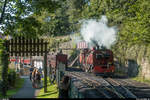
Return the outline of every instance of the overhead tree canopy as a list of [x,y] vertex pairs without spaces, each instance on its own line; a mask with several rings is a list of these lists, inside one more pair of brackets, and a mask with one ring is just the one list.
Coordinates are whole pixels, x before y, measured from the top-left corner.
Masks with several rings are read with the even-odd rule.
[[[65,1],[63,0],[58,0],[60,1],[52,0],[18,0],[2,0],[0,3],[0,11],[2,12],[1,15],[1,26],[0,26],[2,31],[7,35],[8,34],[13,36],[22,35],[30,37],[35,36],[41,35],[41,23],[36,20],[36,18],[32,15],[41,15],[41,13],[43,10],[43,9],[47,11],[48,12],[55,12],[56,9],[60,7],[61,7],[61,2]],[[5,11],[4,9],[5,7]]]
[[[150,41],[150,37],[149,33],[150,27],[150,14],[149,9],[150,11],[150,5],[149,7],[150,1],[148,0],[70,0],[17,0],[1,0],[0,3],[1,19],[4,19],[0,22],[4,26],[0,26],[4,33],[5,34],[14,35],[35,36],[39,36],[43,34],[50,35],[61,35],[68,34],[76,32],[79,32],[80,26],[81,25],[80,20],[93,18],[94,19],[100,19],[102,15],[106,15],[108,19],[110,27],[111,26],[115,25],[119,28],[118,37],[118,41],[123,42],[127,42],[132,45],[133,44],[148,44]],[[5,12],[4,15],[2,14],[3,10]],[[5,11],[3,9],[5,6]]]

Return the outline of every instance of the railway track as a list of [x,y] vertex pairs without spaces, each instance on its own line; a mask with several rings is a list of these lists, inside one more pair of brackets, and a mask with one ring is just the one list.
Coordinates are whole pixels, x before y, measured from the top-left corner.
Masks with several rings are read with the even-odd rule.
[[[78,73],[71,73],[71,76],[75,77],[81,80],[84,84],[88,85],[88,87],[96,89],[99,94],[102,95],[103,95],[103,97],[107,98],[111,98],[110,94],[107,93],[111,91],[111,90],[107,88],[107,92],[106,89],[104,93],[104,89],[103,89],[98,86],[102,86],[100,85],[102,84],[94,80],[87,78],[89,77],[82,76],[81,78],[81,72],[80,74]],[[112,96],[112,93],[111,94]]]
[[75,77],[83,81],[81,82],[92,88],[95,88],[99,93],[100,94],[104,96],[106,98],[150,98],[150,86],[145,84],[128,79],[124,78],[123,79],[119,77],[108,78],[100,77],[102,76],[97,76],[94,74],[88,73],[81,71],[76,71],[73,69],[72,69],[70,74]]
[[116,81],[117,81],[122,85],[132,92],[137,98],[149,98],[150,96],[150,87],[144,84],[140,84],[139,82],[133,82],[128,80],[116,79]]
[[127,89],[122,86],[117,82],[114,80],[110,78],[105,79],[99,76],[97,77],[88,73],[82,72],[69,72],[69,75],[78,79],[83,83],[89,87],[92,88],[96,89],[99,94],[106,98],[136,98],[136,96],[135,96]]
[[79,77],[77,74],[72,74],[72,76],[77,78],[81,80],[79,81],[81,81],[90,88],[92,88],[96,89],[96,92],[97,90],[99,94],[106,98],[112,98],[110,96],[103,92],[98,89],[97,86],[102,85],[99,83],[94,81],[90,82],[92,81],[86,78],[83,79],[83,77]]
[[108,78],[104,80],[108,80],[106,81],[108,82],[115,87],[116,91],[123,95],[125,97],[132,98],[136,98],[136,96],[130,91],[119,83],[113,79],[111,78]]

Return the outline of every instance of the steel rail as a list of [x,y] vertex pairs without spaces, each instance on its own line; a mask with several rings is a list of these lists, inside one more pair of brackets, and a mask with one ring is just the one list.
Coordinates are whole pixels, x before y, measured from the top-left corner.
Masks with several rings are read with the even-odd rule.
[[[101,78],[110,85],[111,89],[105,86],[104,87],[104,88],[112,93],[113,93],[120,98],[125,98],[122,94],[118,93],[114,87],[111,85],[113,84],[111,84],[104,79],[103,77],[99,76],[97,77]],[[94,75],[93,74],[91,78],[93,78],[93,80],[90,79],[86,77],[85,78],[96,83],[100,83],[98,81],[94,79]],[[83,73],[86,74],[88,73]]]
[[[86,83],[88,83],[88,85],[93,87],[98,90],[98,92],[102,93],[104,93],[102,94],[106,96],[104,97],[111,98],[109,95],[101,91],[100,91],[101,90],[97,88],[102,84],[96,80],[92,80],[87,77],[84,77],[84,80],[83,77],[80,76],[81,72],[80,74],[78,73],[79,74],[71,73],[72,76],[74,76]],[[111,87],[111,89],[105,86],[103,88],[108,91],[112,93],[118,97],[121,98],[125,98],[120,94],[110,85]],[[90,81],[92,83],[96,83],[91,85],[90,85]],[[74,74],[75,75],[73,75],[73,74]],[[104,81],[105,81],[105,80],[104,79]],[[106,80],[106,82],[107,82],[107,81]]]
[[[95,84],[91,83],[91,80],[87,79],[89,78],[84,79],[80,76],[78,74],[72,73],[71,72],[71,76],[75,77],[81,80],[84,84],[88,84],[88,86],[92,87],[98,91],[99,93],[103,95],[107,98],[111,98],[109,95],[103,92],[97,88],[96,88]],[[101,85],[101,84],[96,82],[96,84]]]
[[[116,85],[120,87],[124,90],[125,90],[126,93],[128,93],[129,98],[136,98],[136,96],[126,88],[119,83],[119,82],[112,79],[112,78],[108,78],[106,79],[112,86],[113,84],[112,83],[118,84]],[[111,82],[110,83],[110,81],[111,81]]]

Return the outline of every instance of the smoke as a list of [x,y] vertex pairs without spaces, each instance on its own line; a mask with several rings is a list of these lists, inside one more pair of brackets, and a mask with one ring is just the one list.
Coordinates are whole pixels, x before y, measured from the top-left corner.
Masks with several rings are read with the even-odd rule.
[[116,36],[117,30],[115,26],[111,27],[108,27],[107,25],[108,21],[106,17],[107,16],[101,16],[103,17],[99,20],[98,21],[94,19],[86,20],[81,21],[83,22],[83,23],[81,27],[81,30],[80,31],[83,38],[89,45],[89,47],[91,47],[95,46],[96,41],[97,43],[101,48],[101,46],[105,46],[106,48],[110,48],[113,43],[115,42],[116,38]]

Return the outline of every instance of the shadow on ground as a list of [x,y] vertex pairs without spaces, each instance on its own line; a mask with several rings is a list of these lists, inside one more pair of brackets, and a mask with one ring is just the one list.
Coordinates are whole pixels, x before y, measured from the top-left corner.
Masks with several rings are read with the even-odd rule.
[[48,96],[58,93],[56,92],[47,92],[49,93],[42,95],[36,97],[39,97]]
[[37,94],[40,89],[41,88],[37,89],[33,88],[32,85],[31,81],[30,81],[29,77],[20,77],[25,79],[23,87],[14,95],[13,94],[12,98],[35,98]]

